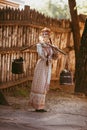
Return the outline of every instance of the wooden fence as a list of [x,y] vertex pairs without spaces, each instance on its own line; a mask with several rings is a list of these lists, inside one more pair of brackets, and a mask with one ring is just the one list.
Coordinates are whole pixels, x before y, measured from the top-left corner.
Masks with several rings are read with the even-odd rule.
[[[23,52],[20,51],[22,48],[33,44],[38,43],[38,39],[39,35],[40,32],[43,27],[47,27],[51,28],[52,31],[51,36],[52,42],[56,45],[61,49],[67,48],[67,46],[71,46],[73,45],[73,41],[72,34],[70,26],[70,21],[68,20],[59,20],[46,17],[38,12],[34,10],[31,10],[29,6],[25,6],[25,9],[23,10],[7,8],[5,9],[0,9],[0,89],[6,88],[9,87],[20,84],[29,80],[32,80],[34,70],[38,57],[36,50],[27,50]],[[57,61],[53,61],[52,78],[52,79],[57,80],[60,72],[64,65],[63,64],[65,58],[63,55],[59,55],[59,60]],[[22,74],[13,74],[12,71],[12,63],[13,59],[17,58],[21,57],[19,56],[23,57],[24,61],[24,73]]]

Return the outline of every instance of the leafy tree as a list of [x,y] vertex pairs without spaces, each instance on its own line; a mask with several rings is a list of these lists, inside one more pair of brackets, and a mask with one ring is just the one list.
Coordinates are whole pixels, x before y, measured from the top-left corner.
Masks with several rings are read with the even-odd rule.
[[60,19],[68,19],[70,17],[69,13],[69,9],[67,4],[64,4],[63,6],[60,4],[57,5],[56,3],[52,3],[51,0],[50,0],[46,2],[46,4],[45,8],[41,9],[39,9],[39,12],[43,13],[44,15],[50,17]]

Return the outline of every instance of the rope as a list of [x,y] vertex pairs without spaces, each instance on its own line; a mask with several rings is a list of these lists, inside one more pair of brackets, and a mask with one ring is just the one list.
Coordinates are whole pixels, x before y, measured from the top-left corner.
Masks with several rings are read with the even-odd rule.
[[[65,69],[68,62],[68,55],[64,55],[65,59],[64,57],[64,61],[63,68]],[[68,66],[67,67],[68,69]]]

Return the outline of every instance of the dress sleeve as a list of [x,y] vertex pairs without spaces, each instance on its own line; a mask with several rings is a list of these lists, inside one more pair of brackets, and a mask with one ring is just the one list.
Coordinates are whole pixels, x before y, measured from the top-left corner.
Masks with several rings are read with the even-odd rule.
[[41,44],[37,44],[37,50],[38,54],[42,59],[46,60],[47,59],[44,54],[44,52],[43,52]]

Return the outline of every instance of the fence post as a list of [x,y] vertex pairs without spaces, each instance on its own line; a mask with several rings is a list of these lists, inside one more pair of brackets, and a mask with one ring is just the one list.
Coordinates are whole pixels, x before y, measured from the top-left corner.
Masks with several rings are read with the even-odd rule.
[[30,10],[30,6],[26,5],[25,5],[24,9],[24,13],[25,17],[24,15],[26,21],[27,20],[28,20],[30,16],[29,14]]

